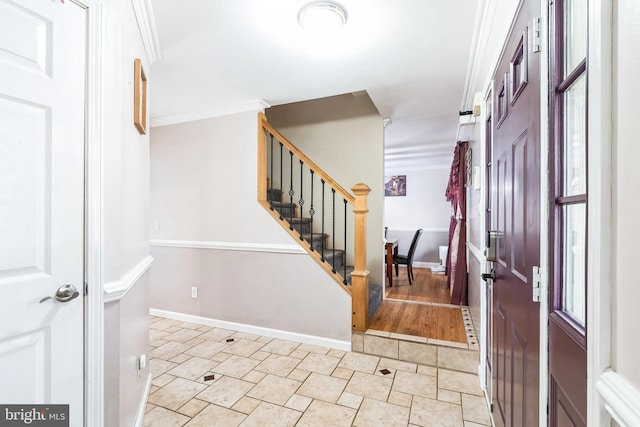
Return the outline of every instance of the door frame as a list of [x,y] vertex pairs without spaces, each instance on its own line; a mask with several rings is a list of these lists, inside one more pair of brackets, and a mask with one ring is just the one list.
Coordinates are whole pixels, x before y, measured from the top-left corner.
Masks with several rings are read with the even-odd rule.
[[547,426],[548,416],[547,410],[549,397],[549,359],[548,355],[549,327],[549,258],[550,241],[549,236],[550,229],[549,204],[550,187],[548,178],[550,145],[549,106],[550,99],[549,90],[550,69],[549,20],[549,1],[541,0],[540,46],[542,50],[540,60],[540,148],[541,152],[540,161],[540,222],[540,293],[540,326],[539,361],[540,365],[539,372],[539,427]]
[[588,338],[587,353],[587,425],[609,425],[612,418],[605,408],[605,401],[596,388],[604,372],[611,367],[612,335],[612,323],[611,298],[613,266],[612,259],[612,236],[613,228],[612,205],[610,197],[612,186],[612,63],[613,5],[605,0],[588,0],[588,56],[587,60],[589,101],[587,114],[588,120],[587,128],[589,157],[588,164],[589,199],[587,210],[587,233],[589,237],[589,244],[587,250],[587,324]]
[[84,367],[85,372],[84,385],[84,417],[85,425],[100,426],[104,424],[104,284],[103,263],[104,249],[103,236],[104,232],[103,181],[103,94],[102,61],[104,56],[103,45],[103,0],[72,0],[87,10],[86,69],[85,120],[85,283],[84,346],[85,350]]

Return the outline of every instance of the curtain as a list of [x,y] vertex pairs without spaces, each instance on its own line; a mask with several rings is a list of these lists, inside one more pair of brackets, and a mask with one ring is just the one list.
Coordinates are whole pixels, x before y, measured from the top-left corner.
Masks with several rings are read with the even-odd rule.
[[467,273],[466,246],[466,187],[467,171],[468,141],[456,143],[448,184],[445,193],[446,200],[451,202],[452,210],[449,231],[449,246],[445,269],[447,277],[447,284],[450,290],[451,304],[460,305],[467,305]]

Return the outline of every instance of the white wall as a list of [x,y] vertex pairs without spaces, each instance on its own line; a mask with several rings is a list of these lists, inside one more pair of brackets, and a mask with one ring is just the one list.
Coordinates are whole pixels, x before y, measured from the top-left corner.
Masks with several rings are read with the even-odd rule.
[[[250,112],[154,128],[151,146],[151,206],[152,230],[152,253],[155,259],[150,275],[152,308],[247,325],[350,342],[351,336],[351,300],[348,294],[305,253],[290,253],[301,250],[294,239],[257,203],[257,112]],[[192,286],[199,287],[199,299],[191,299]],[[255,251],[256,246],[267,248],[268,252]],[[183,247],[171,247],[180,241]]]
[[383,244],[382,240],[383,194],[383,126],[382,119],[368,96],[346,94],[326,98],[272,107],[266,112],[269,123],[348,191],[357,183],[361,182],[367,184],[371,190],[368,197],[367,232],[367,267],[370,272],[370,283],[383,283]]
[[640,369],[638,369],[638,358],[640,354],[637,327],[640,322],[640,311],[637,306],[640,299],[640,286],[638,286],[637,245],[640,238],[640,227],[638,221],[638,213],[640,209],[640,200],[637,196],[637,188],[640,177],[638,166],[640,150],[636,112],[636,105],[640,97],[640,83],[637,78],[640,67],[640,27],[638,23],[640,19],[640,3],[632,0],[614,1],[613,116],[613,137],[614,223],[615,231],[614,244],[613,305],[612,309],[613,317],[613,368],[640,390]]
[[[399,254],[407,254],[416,229],[422,228],[424,232],[419,241],[414,258],[414,262],[420,262],[439,263],[438,246],[448,246],[448,231],[451,213],[451,204],[445,200],[445,193],[449,177],[450,164],[430,169],[405,171],[399,170],[386,171],[385,176],[400,175],[406,175],[407,189],[405,196],[384,197],[384,223],[388,228],[388,239],[399,239]],[[455,143],[452,135],[452,156]]]
[[[141,58],[149,83],[149,95],[152,89],[152,77],[131,2],[108,2],[103,5],[104,21],[104,51],[102,76],[104,80],[103,126],[104,130],[103,153],[104,193],[104,265],[105,289],[121,284],[122,279],[149,254],[149,136],[139,134],[133,123],[133,84],[134,58]],[[105,304],[104,316],[105,338],[105,426],[131,425],[135,423],[138,410],[144,401],[144,394],[149,372],[147,368],[138,372],[136,361],[139,355],[148,352],[148,314],[147,281],[145,276],[133,284],[123,299]]]

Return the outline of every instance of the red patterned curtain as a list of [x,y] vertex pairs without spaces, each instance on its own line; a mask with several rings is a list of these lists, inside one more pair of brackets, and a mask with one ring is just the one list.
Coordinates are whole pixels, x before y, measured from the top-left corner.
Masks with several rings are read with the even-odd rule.
[[450,289],[451,297],[451,304],[460,305],[467,305],[467,273],[466,246],[466,189],[467,169],[468,141],[456,143],[447,189],[445,194],[447,201],[451,201],[452,211],[449,229],[449,242],[445,272],[447,276],[447,283]]

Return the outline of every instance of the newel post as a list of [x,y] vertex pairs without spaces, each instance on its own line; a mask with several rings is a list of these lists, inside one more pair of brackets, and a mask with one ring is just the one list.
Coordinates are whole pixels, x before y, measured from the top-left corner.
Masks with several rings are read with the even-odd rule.
[[366,251],[366,222],[368,210],[367,197],[371,190],[366,184],[358,183],[351,188],[355,196],[355,203],[353,211],[355,216],[354,243],[354,270],[351,275],[352,285],[352,330],[360,332],[365,332],[367,328],[368,314],[369,286],[369,272],[366,268],[366,260],[367,256]]

